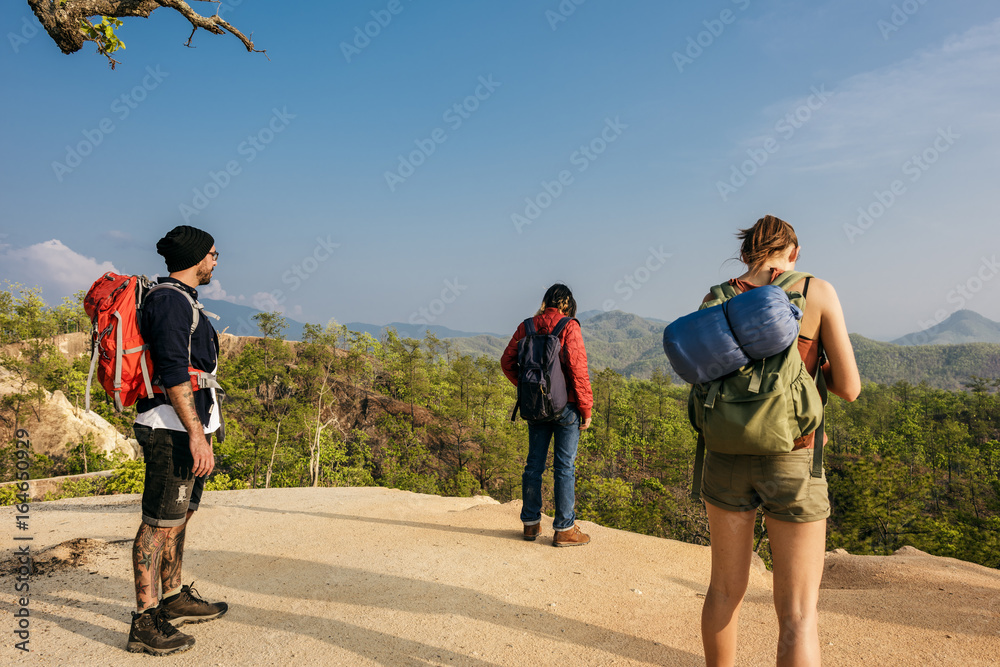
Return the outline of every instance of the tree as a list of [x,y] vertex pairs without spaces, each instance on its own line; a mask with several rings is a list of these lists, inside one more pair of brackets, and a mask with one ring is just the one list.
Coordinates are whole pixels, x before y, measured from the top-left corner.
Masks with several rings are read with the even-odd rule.
[[[29,5],[44,28],[63,53],[70,54],[79,51],[87,41],[96,43],[98,53],[107,57],[112,70],[118,63],[111,54],[125,47],[114,31],[123,24],[120,18],[148,18],[152,12],[161,7],[171,8],[181,14],[192,26],[192,31],[185,45],[190,46],[195,33],[200,28],[217,35],[228,32],[238,38],[249,52],[267,53],[255,48],[252,39],[244,34],[219,16],[218,9],[213,16],[200,16],[185,0],[57,0],[28,0]],[[89,19],[100,16],[102,21],[95,23]],[[214,2],[218,4],[218,0],[199,0],[205,2]]]

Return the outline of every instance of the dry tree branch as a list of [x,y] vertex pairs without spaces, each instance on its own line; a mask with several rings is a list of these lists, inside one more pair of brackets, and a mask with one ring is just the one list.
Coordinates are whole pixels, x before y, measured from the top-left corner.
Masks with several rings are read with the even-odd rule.
[[[173,9],[186,18],[193,27],[192,33],[185,45],[190,46],[194,33],[200,28],[214,34],[223,34],[227,31],[241,41],[248,51],[266,54],[266,50],[255,49],[252,39],[216,14],[209,17],[203,16],[194,11],[185,0],[27,0],[35,15],[63,53],[70,54],[80,50],[86,41],[97,41],[100,52],[101,43],[88,35],[80,28],[85,23],[90,25],[89,17],[129,18],[133,17],[148,18],[153,11],[161,7]],[[200,0],[218,3],[220,0]]]

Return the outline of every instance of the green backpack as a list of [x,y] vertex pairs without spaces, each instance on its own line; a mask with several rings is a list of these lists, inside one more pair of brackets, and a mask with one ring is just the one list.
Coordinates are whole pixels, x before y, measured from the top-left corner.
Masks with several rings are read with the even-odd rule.
[[[692,385],[688,403],[690,421],[699,435],[695,463],[693,497],[697,499],[700,489],[705,448],[718,453],[748,455],[774,455],[792,451],[795,439],[816,431],[812,477],[822,477],[823,420],[826,392],[824,377],[820,369],[822,365],[822,350],[815,378],[808,373],[799,353],[796,341],[783,352],[751,363],[719,379]],[[771,284],[787,291],[790,301],[804,311],[806,300],[804,293],[790,291],[786,288],[812,275],[802,272],[786,271],[777,277]],[[711,288],[713,299],[701,304],[700,309],[715,306],[739,294],[728,282]],[[804,292],[809,291],[807,281]]]

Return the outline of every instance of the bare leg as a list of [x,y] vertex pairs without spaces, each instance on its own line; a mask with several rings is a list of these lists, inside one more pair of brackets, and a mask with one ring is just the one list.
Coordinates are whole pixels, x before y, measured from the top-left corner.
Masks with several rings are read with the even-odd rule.
[[826,520],[804,523],[788,522],[767,518],[767,526],[773,561],[774,601],[779,623],[779,639],[776,662],[779,667],[820,665],[821,661],[818,633],[818,614],[817,607],[821,580],[823,575],[826,537]]
[[748,583],[756,511],[731,512],[706,503],[711,535],[712,568],[711,579],[702,612],[702,636],[707,666],[732,666],[735,662],[738,618],[741,605]]

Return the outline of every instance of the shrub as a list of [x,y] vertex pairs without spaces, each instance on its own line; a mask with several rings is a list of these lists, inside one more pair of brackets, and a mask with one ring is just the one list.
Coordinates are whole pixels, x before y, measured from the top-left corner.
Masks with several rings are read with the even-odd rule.
[[102,494],[105,484],[105,479],[101,478],[87,478],[76,480],[68,480],[62,483],[57,490],[46,493],[42,500],[47,501],[69,498],[86,497],[94,496]]
[[241,490],[250,488],[247,482],[239,478],[231,479],[226,473],[217,473],[205,482],[205,491]]
[[15,504],[18,502],[16,485],[13,484],[0,487],[0,506],[7,506]]
[[106,494],[125,494],[142,493],[144,489],[145,466],[143,461],[126,461],[120,466],[116,468],[114,474],[107,479],[104,489]]

